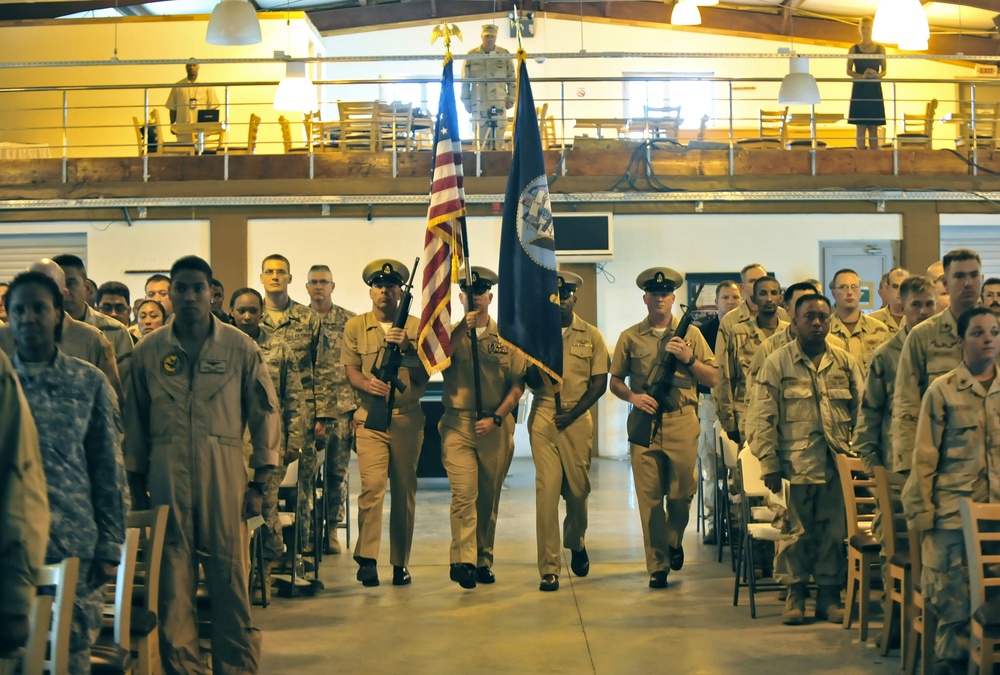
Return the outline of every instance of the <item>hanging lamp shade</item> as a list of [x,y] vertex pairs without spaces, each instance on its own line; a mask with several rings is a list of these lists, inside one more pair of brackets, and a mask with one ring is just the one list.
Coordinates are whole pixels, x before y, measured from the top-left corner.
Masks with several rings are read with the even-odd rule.
[[816,105],[821,101],[817,83],[814,77],[809,73],[808,58],[800,57],[792,57],[790,61],[790,73],[783,78],[779,91],[778,102],[784,105],[793,105],[797,104]]
[[311,80],[306,76],[306,62],[291,62],[286,65],[286,76],[281,80],[275,93],[274,104],[275,110],[281,111],[300,112],[304,114],[310,113],[317,109],[315,88]]
[[[929,39],[930,35],[928,20],[924,9],[919,0],[881,0],[875,15],[872,31],[872,39],[876,42],[886,44],[897,44],[904,43],[908,45],[921,44]],[[913,47],[903,47],[909,49]]]
[[928,40],[925,38],[922,39],[918,38],[910,39],[909,38],[902,40],[898,43],[898,47],[900,50],[911,51],[926,51],[929,47]]
[[698,6],[713,6],[719,4],[719,0],[686,0]]
[[686,0],[682,0],[674,5],[673,8],[670,21],[671,25],[701,25],[701,20],[700,12],[696,3]]
[[213,10],[207,29],[206,42],[213,45],[235,46],[259,44],[262,40],[260,24],[253,6],[246,0],[221,0]]

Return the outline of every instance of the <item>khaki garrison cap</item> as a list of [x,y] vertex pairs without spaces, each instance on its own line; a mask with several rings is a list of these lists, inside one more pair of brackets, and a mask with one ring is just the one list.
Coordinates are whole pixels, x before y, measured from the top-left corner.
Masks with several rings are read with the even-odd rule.
[[583,278],[571,272],[559,270],[561,271],[557,271],[557,284],[560,289],[566,288],[570,291],[574,291],[584,283]]
[[[490,269],[479,266],[473,266],[471,272],[473,293],[477,295],[490,291],[492,287],[498,283],[498,275]],[[463,269],[460,275],[459,283],[460,288],[463,292],[467,291],[466,277]]]
[[392,259],[378,259],[368,264],[364,269],[362,275],[364,283],[369,286],[373,285],[380,282],[387,282],[402,286],[409,278],[409,272],[403,263]]
[[484,24],[482,27],[482,35],[491,35],[496,36],[498,33],[498,26],[493,24]]
[[645,270],[638,275],[636,279],[636,283],[638,287],[646,292],[672,292],[681,285],[683,284],[683,276],[675,270],[665,267],[653,267]]

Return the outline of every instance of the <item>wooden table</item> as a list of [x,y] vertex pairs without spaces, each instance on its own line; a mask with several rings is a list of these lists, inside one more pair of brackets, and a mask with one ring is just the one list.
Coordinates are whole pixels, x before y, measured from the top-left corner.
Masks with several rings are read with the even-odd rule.
[[679,132],[679,127],[684,122],[683,118],[666,116],[668,117],[645,117],[633,118],[629,126],[629,132],[648,132],[650,137],[654,139],[662,137],[665,138],[677,139]]
[[810,113],[792,113],[787,116],[786,121],[786,127],[810,127],[810,140],[816,140],[816,126],[834,124],[844,120],[844,115],[841,113],[823,113],[814,112]]
[[615,128],[618,132],[619,136],[629,125],[630,120],[622,118],[578,118],[574,120],[574,130],[594,129],[598,138],[602,138],[602,130],[604,127]]
[[218,122],[206,122],[176,123],[170,126],[173,133],[179,137],[183,135],[192,135],[196,136],[196,142],[195,146],[197,154],[203,154],[205,145],[205,135],[221,135],[226,130],[227,124],[220,121]]

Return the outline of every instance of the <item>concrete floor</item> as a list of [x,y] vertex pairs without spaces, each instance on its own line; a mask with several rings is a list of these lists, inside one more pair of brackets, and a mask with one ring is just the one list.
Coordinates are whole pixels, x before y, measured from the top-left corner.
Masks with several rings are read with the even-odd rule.
[[[629,673],[774,673],[779,668],[785,672],[888,673],[899,671],[898,651],[883,659],[875,646],[875,625],[867,644],[859,643],[857,630],[814,621],[797,628],[780,624],[781,604],[772,591],[758,596],[758,619],[750,619],[747,591],[742,589],[739,607],[732,606],[733,577],[727,553],[722,564],[716,563],[717,548],[703,546],[692,521],[685,542],[686,564],[681,571],[671,573],[667,590],[649,590],[629,465],[624,461],[598,459],[592,467],[591,521],[587,542],[593,569],[585,579],[572,576],[565,556],[560,590],[551,594],[539,592],[534,539],[534,469],[530,459],[515,459],[501,500],[495,563],[496,584],[465,591],[448,579],[449,493],[446,479],[423,479],[417,498],[417,523],[410,568],[414,581],[409,587],[393,587],[385,538],[380,563],[381,587],[365,588],[355,580],[356,565],[349,554],[325,557],[320,576],[327,588],[314,598],[276,599],[267,609],[254,609],[254,617],[264,636],[262,673]],[[352,463],[353,498],[360,481]]]

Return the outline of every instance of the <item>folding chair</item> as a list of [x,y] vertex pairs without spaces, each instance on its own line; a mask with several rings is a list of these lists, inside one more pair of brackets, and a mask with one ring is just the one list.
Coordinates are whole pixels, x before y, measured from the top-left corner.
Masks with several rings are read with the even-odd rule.
[[716,444],[717,478],[721,476],[721,488],[717,487],[716,493],[715,524],[719,545],[717,562],[721,563],[724,547],[728,544],[730,551],[732,568],[734,572],[737,564],[737,558],[735,554],[735,544],[738,537],[734,537],[732,522],[732,507],[740,499],[739,494],[734,495],[731,490],[729,479],[729,475],[736,477],[738,465],[737,461],[739,449],[736,443],[730,440],[717,419],[715,425]]
[[[782,586],[774,581],[764,583],[757,581],[753,545],[755,541],[766,541],[774,543],[786,537],[771,523],[776,515],[770,506],[751,506],[750,499],[766,500],[769,504],[783,508],[787,506],[788,480],[782,479],[782,491],[776,495],[764,485],[760,461],[747,448],[743,448],[738,455],[740,488],[740,523],[742,534],[736,555],[738,559],[735,575],[733,604],[737,607],[740,587],[745,586],[749,589],[751,618],[756,618],[755,596],[758,590],[777,590]],[[741,583],[741,577],[746,580]]]
[[278,574],[272,575],[278,588],[278,594],[282,597],[295,597],[301,595],[311,596],[325,587],[317,578],[308,579],[298,575],[298,566],[303,546],[301,539],[301,506],[298,502],[299,460],[295,460],[287,466],[285,478],[279,487],[278,516],[282,529],[292,528],[292,543],[290,571],[288,575]]
[[79,573],[79,558],[67,558],[57,564],[45,566],[40,570],[37,585],[41,587],[54,587],[54,598],[52,608],[52,622],[47,634],[47,657],[43,663],[42,672],[52,675],[69,675],[69,647],[73,609]]
[[874,479],[868,478],[859,458],[838,454],[836,458],[845,505],[848,536],[848,578],[843,627],[848,630],[852,624],[855,599],[858,605],[860,640],[865,642],[868,636],[869,610],[873,569],[879,569],[879,557],[882,547],[871,533],[871,524],[873,519],[875,499],[873,495],[875,486]]
[[965,498],[960,501],[960,507],[966,551],[968,560],[971,617],[970,628],[970,650],[969,673],[993,673],[998,662],[996,649],[1000,642],[1000,595],[997,591],[1000,583],[1000,504],[977,503]]

